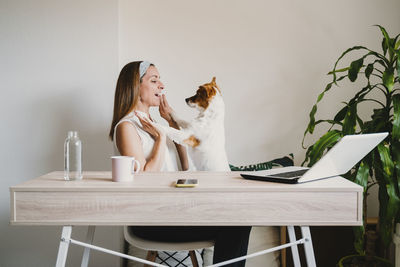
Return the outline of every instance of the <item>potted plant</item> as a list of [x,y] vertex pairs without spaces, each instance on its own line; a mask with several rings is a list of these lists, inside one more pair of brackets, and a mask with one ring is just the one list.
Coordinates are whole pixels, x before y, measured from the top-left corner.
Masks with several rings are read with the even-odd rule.
[[[375,259],[366,248],[365,242],[366,202],[368,191],[372,186],[379,185],[379,221],[378,225],[379,231],[378,235],[381,245],[386,249],[392,241],[394,226],[400,222],[400,87],[399,75],[400,71],[400,34],[391,39],[384,27],[375,25],[379,28],[383,36],[382,45],[382,52],[377,52],[362,46],[355,46],[344,51],[334,65],[333,70],[327,74],[332,76],[332,80],[318,97],[309,115],[309,123],[304,134],[302,145],[307,149],[304,164],[311,166],[344,135],[364,133],[389,132],[389,136],[349,172],[343,176],[364,187],[364,203],[363,207],[364,225],[354,228],[355,239],[354,248],[362,259],[353,260],[357,257],[350,257],[350,259],[342,259],[344,267],[346,261],[371,261]],[[351,83],[360,80],[366,81],[350,100],[342,104],[344,104],[332,119],[316,119],[317,106],[329,90],[333,89],[339,83],[348,79]],[[304,140],[308,134],[313,134],[316,126],[323,125],[327,125],[327,130],[316,142],[307,148],[304,144]],[[339,63],[346,56],[354,55],[355,51],[365,53],[361,57],[351,62],[349,66],[342,68],[338,68]],[[359,109],[362,105],[370,111],[370,118],[366,119],[360,115]],[[362,264],[350,266],[367,266]]]

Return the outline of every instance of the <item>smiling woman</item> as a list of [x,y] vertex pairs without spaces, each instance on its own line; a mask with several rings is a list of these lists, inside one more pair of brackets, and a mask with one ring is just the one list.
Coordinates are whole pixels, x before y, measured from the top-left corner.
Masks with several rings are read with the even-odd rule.
[[[146,61],[137,61],[126,64],[121,71],[117,83],[114,102],[114,114],[109,135],[110,139],[114,141],[116,155],[134,156],[140,163],[142,171],[175,171],[179,170],[179,163],[176,158],[176,151],[174,151],[173,144],[167,142],[165,134],[148,122],[135,115],[140,114],[152,121],[149,111],[151,107],[159,107],[161,116],[166,119],[171,127],[177,128],[176,124],[169,115],[171,110],[165,97],[161,93],[164,87],[157,69],[154,65]],[[187,158],[185,148],[176,145],[183,171],[188,169]]]
[[[176,151],[173,147],[167,145],[168,140],[163,130],[155,127],[149,112],[150,107],[159,107],[160,116],[169,122],[170,127],[179,128],[171,116],[172,110],[163,94],[164,85],[160,80],[160,75],[155,65],[145,61],[130,62],[122,69],[117,82],[114,105],[114,115],[109,135],[110,139],[114,141],[115,154],[125,156],[132,156],[140,162],[141,171],[176,171],[180,169],[176,157]],[[215,240],[213,262],[215,263],[246,255],[251,227],[243,226],[233,227],[217,226],[203,227],[181,226],[160,227],[154,226],[131,226],[128,231],[141,238],[155,241],[180,242],[188,242],[208,240]],[[188,156],[185,148],[176,144],[177,150],[183,171],[188,169]],[[245,260],[225,266],[232,267],[244,267]],[[185,255],[180,259],[184,261]]]

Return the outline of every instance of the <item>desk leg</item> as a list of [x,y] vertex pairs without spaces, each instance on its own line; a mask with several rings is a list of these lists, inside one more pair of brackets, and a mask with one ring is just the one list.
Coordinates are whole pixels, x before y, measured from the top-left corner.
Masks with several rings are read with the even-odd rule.
[[[82,259],[81,266],[82,267],[88,267],[88,265],[90,254],[90,248],[86,247],[85,247]],[[90,226],[89,225],[86,239],[86,243],[88,244],[92,244],[93,242],[94,234],[95,230],[95,226]]]
[[[293,262],[295,267],[299,267],[301,266],[300,261],[298,249],[297,245],[293,245],[295,246],[291,246],[291,250],[293,259]],[[288,233],[289,239],[290,242],[292,243],[296,241],[296,236],[294,226],[287,226]]]
[[305,254],[308,267],[316,267],[315,257],[313,248],[310,230],[308,226],[301,226],[302,237],[306,239],[304,245]]
[[69,242],[71,235],[72,230],[72,226],[64,226],[62,230],[61,240],[60,243],[57,257],[56,266],[57,267],[64,267],[65,265],[68,252],[68,250],[70,242]]

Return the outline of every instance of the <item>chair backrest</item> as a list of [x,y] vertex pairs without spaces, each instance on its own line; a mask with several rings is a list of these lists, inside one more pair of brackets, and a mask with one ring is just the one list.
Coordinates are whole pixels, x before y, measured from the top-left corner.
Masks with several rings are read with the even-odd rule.
[[127,242],[134,246],[145,250],[158,251],[172,251],[193,250],[205,248],[214,246],[215,240],[206,240],[186,242],[169,242],[155,241],[141,238],[129,231],[129,226],[124,226],[124,237]]

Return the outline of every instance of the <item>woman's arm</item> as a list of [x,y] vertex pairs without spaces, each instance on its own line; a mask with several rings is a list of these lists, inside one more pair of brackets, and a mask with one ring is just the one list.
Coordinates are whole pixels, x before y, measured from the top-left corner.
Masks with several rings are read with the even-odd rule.
[[[159,110],[161,117],[168,121],[170,127],[177,129],[179,129],[179,128],[178,124],[174,121],[171,115],[172,111],[172,109],[169,105],[165,96],[166,95],[162,95],[161,100],[160,107],[159,105]],[[174,142],[174,143],[176,147],[183,171],[188,170],[189,168],[187,151],[185,147]]]
[[136,128],[129,122],[121,122],[118,126],[116,130],[116,144],[119,151],[122,156],[131,156],[140,162],[141,167],[141,171],[160,171],[165,159],[166,139],[165,134],[155,131],[151,133],[155,141],[153,149],[149,159],[147,161],[144,155],[142,144]]
[[[185,171],[189,169],[188,157],[186,147],[178,144],[174,142],[174,143],[176,147],[183,171]],[[176,129],[179,129],[179,127],[176,122],[172,120],[173,121],[169,122],[169,126]]]

